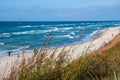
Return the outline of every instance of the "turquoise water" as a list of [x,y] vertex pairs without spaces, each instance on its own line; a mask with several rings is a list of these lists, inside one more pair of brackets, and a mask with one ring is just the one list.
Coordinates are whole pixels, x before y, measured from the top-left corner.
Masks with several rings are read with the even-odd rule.
[[[66,44],[69,45],[76,43],[82,42],[86,42],[91,40],[94,39],[95,35],[98,34],[99,30],[107,28],[112,27],[120,26],[120,21],[65,21],[59,22],[61,21],[55,22],[57,21],[49,22],[50,21],[44,22],[34,22],[30,21],[32,22],[0,22],[0,54],[5,54],[9,51],[13,51],[14,52],[22,50],[23,47],[26,46],[27,50],[32,50],[37,47],[39,48],[41,47],[43,43],[46,38],[48,39],[49,37],[53,36],[52,40],[51,41],[53,47],[56,46],[60,45],[62,46]],[[81,33],[82,33],[82,36],[78,39]],[[84,33],[83,29],[86,29]]]

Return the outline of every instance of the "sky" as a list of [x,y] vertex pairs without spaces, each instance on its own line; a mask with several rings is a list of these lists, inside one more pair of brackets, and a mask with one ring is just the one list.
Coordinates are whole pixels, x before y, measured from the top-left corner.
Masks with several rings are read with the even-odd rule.
[[0,21],[87,21],[104,20],[120,20],[120,0],[0,0]]

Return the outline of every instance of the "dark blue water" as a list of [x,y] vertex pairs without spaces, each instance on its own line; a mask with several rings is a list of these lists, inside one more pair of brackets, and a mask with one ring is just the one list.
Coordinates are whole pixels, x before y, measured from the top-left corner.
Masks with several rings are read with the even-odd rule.
[[[68,21],[63,22],[65,21],[60,22],[61,21],[57,22],[0,22],[0,54],[4,54],[8,52],[9,51],[15,51],[22,50],[23,47],[25,47],[28,49],[26,50],[31,50],[37,47],[40,48],[45,40],[52,36],[53,36],[51,43],[52,43],[52,46],[61,45],[61,46],[66,44],[70,44],[70,45],[77,42],[86,42],[90,40],[94,39],[95,35],[99,32],[99,30],[106,28],[120,26],[120,21],[82,21],[84,22],[78,21],[73,21],[75,22]],[[82,35],[81,37],[80,34],[82,33]],[[80,35],[80,38],[81,39],[77,39],[79,38]]]

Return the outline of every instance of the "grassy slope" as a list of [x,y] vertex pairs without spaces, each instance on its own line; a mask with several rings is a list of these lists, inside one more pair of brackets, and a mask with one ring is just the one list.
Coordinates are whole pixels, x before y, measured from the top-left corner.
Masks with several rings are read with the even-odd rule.
[[[110,43],[103,47],[99,50],[92,53],[90,53],[86,55],[84,55],[68,64],[69,65],[64,66],[64,64],[66,64],[68,60],[66,58],[65,54],[67,54],[67,51],[64,51],[64,47],[63,49],[59,56],[59,58],[54,60],[53,57],[55,53],[52,54],[50,58],[45,58],[46,55],[45,54],[46,51],[42,51],[38,54],[36,58],[33,57],[29,59],[27,63],[26,64],[26,60],[23,59],[23,60],[20,66],[16,67],[13,67],[12,70],[11,75],[6,78],[3,79],[8,80],[117,80],[118,77],[119,79],[120,67],[120,35],[119,35],[113,39]],[[56,52],[56,51],[57,50],[53,51]],[[54,63],[54,67],[53,65]]]
[[94,51],[96,52],[88,54],[85,56],[83,56],[78,59],[77,59],[72,63],[69,65],[67,67],[70,73],[67,72],[68,77],[66,78],[68,79],[73,77],[73,79],[79,79],[84,80],[84,79],[86,80],[93,79],[91,80],[95,79],[99,79],[101,80],[105,78],[105,79],[110,80],[114,80],[115,77],[118,77],[120,70],[120,35],[119,35],[113,39],[109,44],[106,44],[108,45],[103,47],[98,51]]

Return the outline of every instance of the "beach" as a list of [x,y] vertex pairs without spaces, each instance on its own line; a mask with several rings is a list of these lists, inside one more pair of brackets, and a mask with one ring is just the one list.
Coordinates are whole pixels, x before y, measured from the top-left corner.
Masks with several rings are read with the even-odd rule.
[[[82,44],[78,44],[70,46],[66,46],[65,50],[69,50],[68,56],[69,54],[68,59],[69,57],[71,61],[74,59],[78,58],[79,56],[84,54],[89,53],[95,50],[97,50],[102,47],[106,45],[116,36],[120,33],[120,26],[117,27],[109,28],[102,30],[101,29],[99,33],[100,33],[99,37],[98,37],[93,40]],[[21,56],[20,54],[20,57],[17,57],[17,55],[11,55],[10,57],[8,56],[1,56],[0,59],[0,72],[1,78],[4,72],[5,74],[10,70],[11,64],[15,62],[16,60],[20,61],[21,59],[22,54]],[[63,47],[57,49],[56,58],[60,52],[61,52],[62,48]],[[33,53],[29,53],[25,54],[25,57],[29,57],[33,55]],[[52,51],[52,49],[50,50],[51,52],[49,53],[47,54],[50,54]]]

